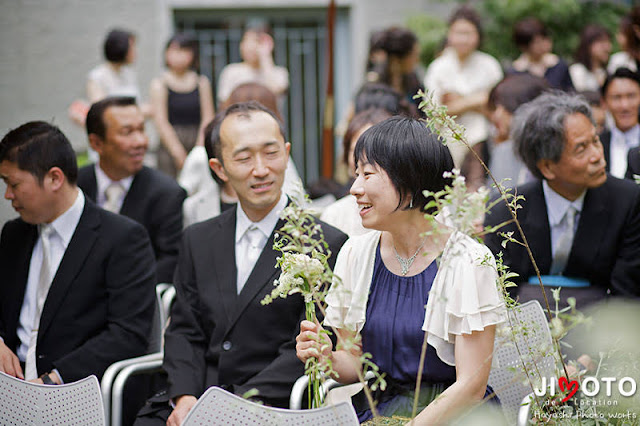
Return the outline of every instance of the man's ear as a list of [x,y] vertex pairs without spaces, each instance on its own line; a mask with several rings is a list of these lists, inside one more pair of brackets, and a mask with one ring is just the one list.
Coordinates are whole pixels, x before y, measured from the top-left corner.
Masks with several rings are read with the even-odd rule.
[[66,181],[66,177],[62,171],[59,167],[52,167],[47,173],[44,178],[44,184],[47,184],[51,190],[56,191],[60,189]]
[[290,142],[286,142],[285,144],[285,148],[287,156],[288,158],[290,154],[291,144]]
[[547,181],[554,180],[556,176],[555,173],[555,165],[557,164],[548,159],[540,159],[536,164],[538,169]]
[[228,182],[228,177],[221,162],[216,158],[213,158],[209,160],[209,165],[210,167],[223,182]]
[[98,153],[98,154],[102,154],[102,151],[104,143],[103,139],[101,138],[96,134],[92,134],[94,133],[88,135],[89,139],[89,143],[92,149]]

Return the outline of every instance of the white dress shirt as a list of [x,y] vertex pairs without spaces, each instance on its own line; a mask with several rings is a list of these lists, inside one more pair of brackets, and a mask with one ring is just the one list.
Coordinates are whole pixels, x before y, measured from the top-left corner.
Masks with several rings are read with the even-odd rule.
[[548,217],[551,234],[552,259],[555,257],[555,253],[559,238],[564,233],[567,223],[563,219],[570,206],[574,207],[576,211],[574,226],[573,230],[574,234],[577,229],[581,212],[583,207],[586,190],[575,201],[571,202],[553,190],[544,179],[542,185],[547,208]]
[[640,125],[637,124],[626,132],[621,131],[614,126],[611,131],[610,154],[610,174],[615,177],[623,179],[625,175],[628,165],[628,153],[630,149],[640,145]]
[[[16,354],[21,361],[25,362],[33,328],[36,311],[38,281],[43,260],[42,240],[38,238],[32,252],[24,300],[21,308],[17,333],[20,343]],[[85,198],[82,191],[78,189],[78,194],[74,203],[70,208],[51,223],[51,225],[55,231],[50,238],[50,257],[49,262],[50,272],[49,276],[54,277],[65,252],[78,224],[85,205]]]
[[236,213],[235,253],[237,272],[237,289],[239,294],[244,286],[255,265],[255,262],[248,262],[244,255],[249,249],[249,239],[246,235],[249,228],[256,227],[259,231],[261,237],[256,245],[261,253],[264,248],[280,217],[280,214],[288,204],[288,197],[283,192],[276,206],[259,222],[252,222],[243,210],[241,204],[239,204]]
[[113,183],[118,183],[122,186],[124,190],[120,198],[117,211],[120,211],[125,198],[133,182],[134,176],[130,176],[117,181],[111,180],[101,168],[97,162],[95,165],[95,171],[97,187],[96,201],[99,207],[103,208],[107,200],[105,193],[106,189]]

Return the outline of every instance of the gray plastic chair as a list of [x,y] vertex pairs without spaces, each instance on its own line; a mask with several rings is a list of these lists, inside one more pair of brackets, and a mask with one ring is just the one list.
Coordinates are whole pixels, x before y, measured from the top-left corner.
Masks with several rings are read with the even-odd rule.
[[307,425],[311,426],[334,425],[348,426],[359,424],[355,411],[350,403],[342,403],[331,406],[308,410],[291,410],[270,407],[255,403],[228,392],[218,387],[211,387],[199,399],[183,422],[183,426],[264,425]]
[[76,382],[60,385],[45,385],[32,383],[21,380],[0,372],[0,424],[21,426],[25,425],[36,426],[65,425],[94,426],[102,426],[106,425],[99,384],[97,378],[93,375]]
[[[538,301],[530,301],[521,305],[513,311],[509,311],[509,321],[498,328],[495,341],[492,367],[489,378],[489,383],[501,401],[503,412],[509,424],[516,424],[519,410],[523,399],[533,391],[530,382],[537,386],[540,382],[541,377],[555,377],[556,357],[551,335],[546,316]],[[525,376],[525,365],[529,378]]]
[[[169,309],[176,291],[172,285],[163,283],[156,286],[156,308],[149,342],[148,355],[122,360],[111,364],[104,373],[101,382],[101,389],[106,421],[108,425],[120,426],[122,413],[123,397],[124,386],[129,377],[137,371],[133,366],[142,363],[149,367],[149,361],[153,361],[155,370],[159,369],[162,363],[163,336],[165,327],[168,321]],[[126,368],[127,375],[120,377]]]

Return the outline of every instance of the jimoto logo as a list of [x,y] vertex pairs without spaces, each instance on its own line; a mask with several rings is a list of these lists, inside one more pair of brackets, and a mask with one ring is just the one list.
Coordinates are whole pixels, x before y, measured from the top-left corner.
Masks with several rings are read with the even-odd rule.
[[624,377],[619,380],[614,377],[603,377],[599,378],[591,377],[584,378],[581,383],[576,380],[569,381],[565,376],[558,379],[554,377],[548,379],[543,376],[540,387],[534,387],[535,395],[540,396],[550,395],[555,397],[556,389],[567,395],[562,399],[563,403],[570,399],[579,391],[586,397],[602,396],[601,394],[602,390],[607,397],[611,397],[615,388],[621,396],[627,397],[635,395],[637,388],[637,383],[632,377]]

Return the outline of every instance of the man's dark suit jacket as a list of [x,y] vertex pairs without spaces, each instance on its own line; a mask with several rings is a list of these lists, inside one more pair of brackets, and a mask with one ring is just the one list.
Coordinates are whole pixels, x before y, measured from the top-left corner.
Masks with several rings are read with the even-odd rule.
[[[608,176],[607,181],[600,187],[587,191],[570,255],[564,272],[564,276],[586,279],[591,283],[590,292],[597,291],[600,297],[605,297],[608,289],[614,295],[640,297],[640,187],[632,182]],[[523,195],[527,201],[521,202],[522,208],[517,210],[518,218],[542,275],[549,274],[552,261],[551,238],[546,204],[541,182],[531,182],[518,188],[517,193]],[[494,254],[503,251],[504,263],[521,276],[516,280],[525,281],[535,274],[533,266],[524,248],[516,243],[507,243],[506,248],[500,246],[503,238],[495,234],[489,234],[484,241]],[[485,218],[485,225],[494,226],[512,218],[503,203],[499,203]],[[511,224],[500,230],[505,232],[514,231],[514,238],[522,241],[515,225]],[[561,296],[564,300],[571,291],[567,288],[562,290]]]
[[[65,382],[72,382],[93,374],[100,378],[108,366],[115,361],[145,354],[155,306],[155,263],[149,239],[144,228],[132,220],[102,210],[86,198],[85,206],[79,222],[59,266],[44,304],[39,327],[36,357],[38,375],[57,368]],[[37,227],[16,219],[4,225],[0,242],[0,334],[8,347],[15,353],[20,343],[17,333],[20,313],[25,293],[32,251],[38,237]]]
[[629,179],[633,179],[633,175],[640,175],[640,147],[637,147],[630,150],[628,154],[628,166],[626,174],[625,173],[625,178]]
[[[187,193],[170,177],[154,169],[144,167],[134,178],[131,186],[124,200],[120,213],[136,221],[145,227],[150,237],[157,264],[157,281],[171,283],[177,260],[178,252],[183,225],[182,210],[182,205]],[[78,178],[78,185],[91,200],[95,202],[97,194],[97,183],[95,173],[95,164],[80,168]]]
[[[240,395],[255,387],[259,392],[257,398],[272,406],[287,407],[292,386],[296,379],[304,373],[304,364],[296,357],[295,338],[299,332],[299,322],[305,318],[303,299],[298,294],[276,299],[270,305],[261,306],[260,301],[274,289],[273,282],[279,275],[279,269],[275,268],[277,258],[281,254],[273,249],[273,232],[269,239],[242,291],[237,295],[235,249],[236,206],[210,220],[195,224],[185,230],[175,280],[177,295],[169,327],[165,334],[164,370],[168,373],[170,398],[185,394],[199,396],[209,387],[214,385],[224,387]],[[322,226],[325,238],[331,250],[331,266],[347,236],[333,227],[318,221]],[[276,231],[284,225],[281,219],[275,227]]]

